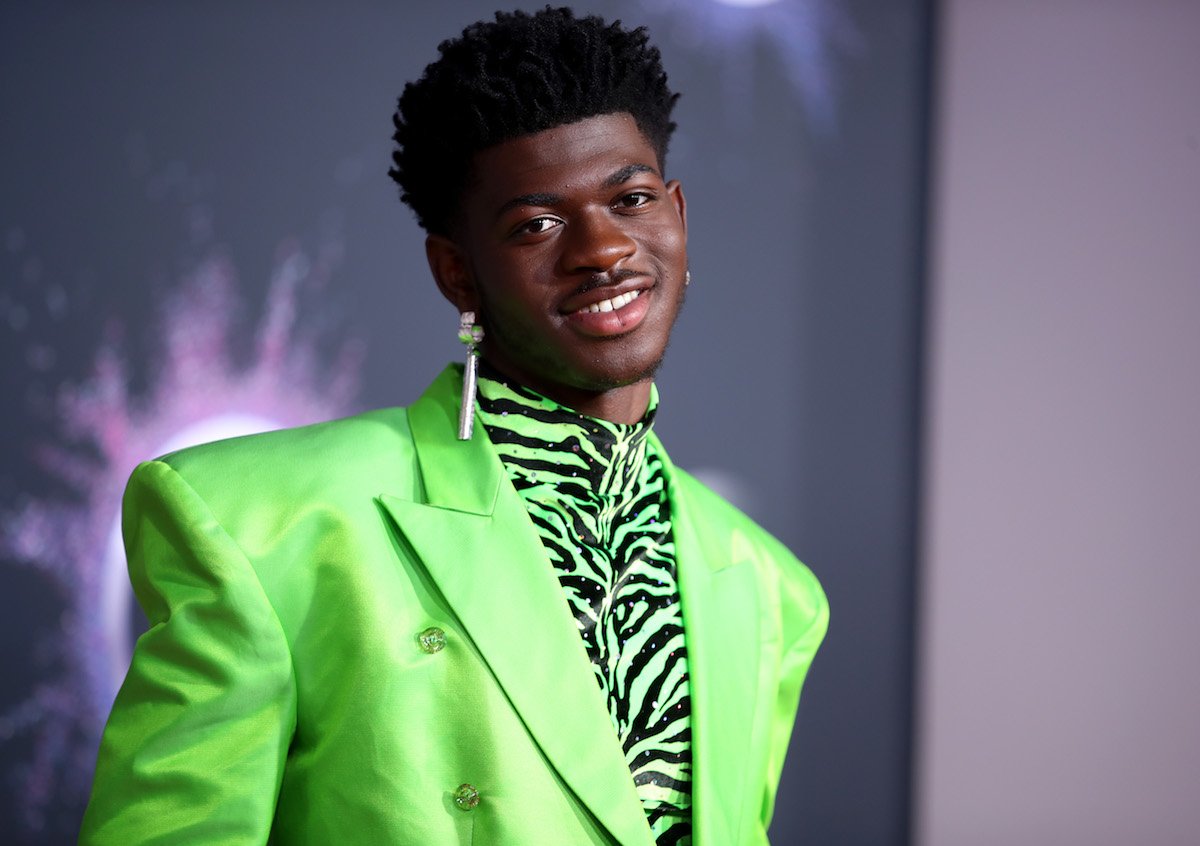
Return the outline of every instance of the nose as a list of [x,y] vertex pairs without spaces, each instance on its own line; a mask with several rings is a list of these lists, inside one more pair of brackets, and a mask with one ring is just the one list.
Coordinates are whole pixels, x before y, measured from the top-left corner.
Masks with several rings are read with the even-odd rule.
[[637,251],[637,243],[623,227],[622,221],[607,210],[597,210],[592,213],[578,216],[568,223],[561,259],[563,270],[569,273],[590,272],[607,272]]

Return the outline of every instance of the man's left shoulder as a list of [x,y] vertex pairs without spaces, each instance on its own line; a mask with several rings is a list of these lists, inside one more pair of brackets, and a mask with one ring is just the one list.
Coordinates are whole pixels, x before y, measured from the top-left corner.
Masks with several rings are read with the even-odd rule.
[[683,499],[682,505],[698,519],[703,519],[705,532],[729,536],[735,545],[749,545],[756,554],[782,562],[787,566],[796,565],[803,567],[788,548],[749,516],[703,482],[678,466],[672,468],[672,473],[676,499]]
[[818,622],[828,617],[828,603],[819,581],[812,571],[793,554],[791,550],[746,514],[691,474],[674,466],[672,472],[675,495],[683,509],[685,517],[703,525],[694,527],[713,542],[707,552],[712,555],[718,549],[728,551],[732,562],[749,561],[755,565],[785,608],[797,613],[800,618]]

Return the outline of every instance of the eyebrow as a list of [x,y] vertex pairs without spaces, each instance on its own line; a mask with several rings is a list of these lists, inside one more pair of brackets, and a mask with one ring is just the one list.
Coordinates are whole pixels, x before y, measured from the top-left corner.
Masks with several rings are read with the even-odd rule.
[[[564,199],[561,195],[549,193],[532,193],[520,195],[510,199],[500,206],[496,213],[497,219],[511,209],[524,206],[541,206],[550,207],[561,203]],[[645,164],[631,164],[620,169],[606,178],[603,184],[603,188],[612,188],[620,185],[639,173],[658,173],[657,169]]]
[[498,218],[511,209],[523,206],[554,206],[564,201],[561,195],[546,193],[532,193],[518,196],[507,201],[497,210],[496,217]]
[[622,168],[611,175],[605,180],[604,187],[609,188],[615,187],[627,181],[636,174],[643,173],[652,173],[657,175],[657,170],[649,165],[643,164],[632,164]]

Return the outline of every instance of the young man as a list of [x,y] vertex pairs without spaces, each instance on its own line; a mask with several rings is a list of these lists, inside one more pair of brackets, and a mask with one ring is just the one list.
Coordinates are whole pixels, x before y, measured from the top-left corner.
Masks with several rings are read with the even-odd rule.
[[651,430],[657,397],[652,382],[688,285],[685,202],[681,186],[662,175],[675,96],[644,33],[548,9],[469,26],[399,99],[393,174],[425,230],[430,268],[442,293],[462,315],[463,337],[482,354],[476,398],[471,392],[473,366],[447,368],[414,405],[305,428],[206,445],[139,466],[128,487],[124,526],[133,584],[149,620],[105,733],[82,839],[84,843],[477,844],[763,844],[801,683],[826,628],[827,606],[816,580],[777,542],[670,462]]

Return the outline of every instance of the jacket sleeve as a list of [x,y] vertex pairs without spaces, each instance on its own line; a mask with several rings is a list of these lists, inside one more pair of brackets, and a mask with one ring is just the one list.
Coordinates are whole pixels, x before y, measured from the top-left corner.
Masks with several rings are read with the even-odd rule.
[[288,745],[295,726],[295,685],[290,653],[281,625],[248,559],[200,497],[166,462],[146,462],[136,469],[125,492],[123,525],[131,582],[151,627],[137,642],[130,669],[116,699],[102,739],[92,793],[80,837],[81,844],[264,844],[268,839]]
[[777,789],[795,720],[801,689],[811,664],[828,628],[829,608],[826,597],[816,577],[788,553],[784,553],[779,582],[779,609],[783,643],[778,672],[778,686],[771,723],[766,791],[763,800],[761,820],[764,836],[773,814]]

